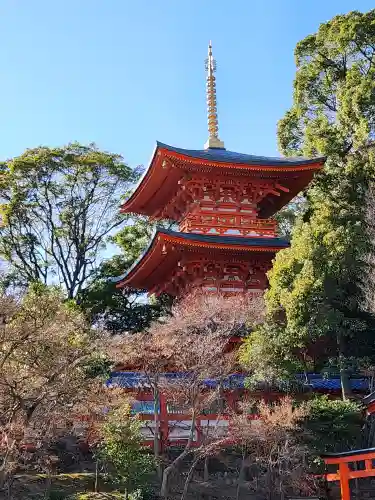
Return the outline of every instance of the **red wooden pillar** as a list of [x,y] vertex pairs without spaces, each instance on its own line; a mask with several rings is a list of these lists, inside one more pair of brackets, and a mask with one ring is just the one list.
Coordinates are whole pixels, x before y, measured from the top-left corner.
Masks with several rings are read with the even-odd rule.
[[228,408],[233,411],[236,411],[236,403],[238,400],[238,396],[237,391],[227,391],[225,394],[225,396]]
[[350,500],[350,495],[349,474],[349,470],[348,463],[339,463],[340,486],[341,490],[341,499],[344,500]]
[[197,415],[195,425],[195,431],[193,428],[193,432],[196,431],[196,443],[197,445],[201,445],[203,441],[203,436],[201,420],[202,420],[201,415]]
[[[341,497],[342,500],[350,500],[350,480],[375,476],[375,469],[373,466],[373,460],[375,460],[375,448],[368,448],[370,449],[352,450],[348,452],[338,453],[333,453],[322,455],[322,457],[326,465],[336,465],[337,468],[336,473],[326,473],[326,479],[328,482],[333,481],[340,481]],[[364,462],[365,462],[365,469],[360,468],[352,471],[349,467],[349,463]]]
[[160,434],[161,440],[160,438],[161,449],[163,452],[167,448],[169,435],[169,419],[168,414],[167,401],[164,395],[160,394],[159,398],[160,402]]

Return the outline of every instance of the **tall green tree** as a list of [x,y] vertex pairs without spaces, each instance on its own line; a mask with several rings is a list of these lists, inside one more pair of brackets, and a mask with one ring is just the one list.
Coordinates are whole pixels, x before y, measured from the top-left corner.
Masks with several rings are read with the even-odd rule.
[[367,13],[353,12],[335,17],[330,21],[320,26],[317,32],[298,43],[295,52],[297,70],[294,85],[293,105],[279,123],[278,134],[281,151],[287,155],[325,155],[327,159],[323,172],[316,177],[307,194],[308,208],[293,233],[290,249],[279,252],[269,276],[270,288],[266,295],[268,314],[267,324],[249,339],[244,356],[255,371],[280,375],[297,370],[321,369],[326,364],[333,363],[340,368],[344,398],[349,392],[347,376],[348,366],[354,356],[357,362],[366,355],[374,355],[374,342],[368,334],[372,319],[365,309],[363,285],[367,275],[367,262],[371,244],[366,222],[368,189],[372,189],[375,169],[375,156],[373,145],[375,132],[375,9]]
[[8,264],[8,282],[22,287],[36,281],[48,284],[57,283],[65,289],[68,298],[76,299],[91,277],[96,273],[107,239],[126,218],[118,213],[120,201],[140,174],[137,169],[133,170],[125,164],[119,155],[101,151],[93,144],[86,146],[76,143],[58,148],[41,147],[27,150],[20,156],[5,162],[1,165],[0,188],[2,225],[0,229],[0,255]]
[[297,196],[289,203],[278,212],[275,217],[277,222],[278,228],[278,236],[285,239],[290,240],[292,235],[293,229],[299,217],[304,214],[307,207],[307,200],[302,194]]

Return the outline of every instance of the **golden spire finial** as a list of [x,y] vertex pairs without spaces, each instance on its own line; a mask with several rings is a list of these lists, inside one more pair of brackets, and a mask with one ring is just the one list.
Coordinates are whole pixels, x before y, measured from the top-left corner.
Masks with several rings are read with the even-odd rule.
[[212,45],[210,40],[208,48],[208,57],[206,60],[206,69],[207,73],[206,84],[207,106],[208,120],[208,128],[209,136],[204,149],[215,148],[219,148],[224,149],[224,143],[218,138],[218,120],[217,111],[216,86],[214,73],[216,70],[216,62],[212,54]]

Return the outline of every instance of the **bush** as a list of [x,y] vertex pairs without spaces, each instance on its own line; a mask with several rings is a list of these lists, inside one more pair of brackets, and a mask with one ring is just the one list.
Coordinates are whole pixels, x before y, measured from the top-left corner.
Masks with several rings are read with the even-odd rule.
[[62,500],[67,499],[67,494],[60,490],[51,490],[48,494],[48,500]]
[[103,493],[97,493],[90,492],[86,493],[78,493],[73,496],[69,496],[68,500],[119,500],[123,500],[124,496],[124,495],[119,492]]
[[[88,492],[86,493],[79,493],[73,496],[71,496],[66,500],[124,500],[124,494],[119,492],[103,493],[98,493]],[[129,495],[128,500],[142,500],[143,498],[142,493],[138,490]]]
[[318,454],[329,452],[338,452],[350,450],[359,446],[361,433],[361,429],[364,423],[364,418],[360,406],[354,401],[332,400],[325,396],[318,396],[308,403],[308,407],[309,411],[304,423],[305,436],[312,451]]
[[132,415],[130,405],[124,404],[123,406],[109,413],[102,428],[102,435],[103,441],[100,447],[100,456],[107,465],[108,469],[114,471],[114,477],[125,490],[125,498],[132,500],[137,500],[141,498],[140,491],[147,487],[148,480],[155,468],[154,459],[142,445],[142,436],[140,430],[142,423],[137,416]]

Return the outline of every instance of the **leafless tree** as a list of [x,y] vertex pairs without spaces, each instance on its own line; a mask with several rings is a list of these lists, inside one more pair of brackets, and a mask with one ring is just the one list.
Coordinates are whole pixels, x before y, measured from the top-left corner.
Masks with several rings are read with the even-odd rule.
[[98,399],[101,389],[86,377],[84,366],[95,348],[95,342],[93,334],[80,313],[68,303],[64,303],[56,290],[35,290],[19,301],[5,296],[0,297],[0,316],[2,320],[0,328],[0,479],[3,484],[31,446],[35,450],[40,450],[44,443],[55,436],[64,428],[71,423],[78,406],[94,397]]
[[[181,408],[184,413],[191,415],[189,434],[186,444],[180,455],[167,465],[162,474],[161,496],[168,497],[170,477],[175,474],[186,457],[193,454],[193,443],[196,430],[196,419],[203,408],[215,401],[222,402],[222,382],[235,366],[236,358],[227,346],[234,336],[244,333],[251,325],[260,321],[263,313],[262,299],[250,295],[227,297],[196,292],[178,303],[172,310],[172,316],[162,323],[155,322],[146,333],[122,339],[112,345],[111,357],[129,368],[136,369],[144,373],[154,396],[155,404],[154,454],[159,459],[160,447],[160,416],[158,410],[158,404],[161,393]],[[178,378],[172,381],[163,377],[164,373],[171,370],[186,373],[186,377]],[[196,458],[204,455],[215,440],[211,438],[205,444],[206,448],[197,450],[194,454]],[[205,379],[212,379],[216,390],[206,391]]]
[[[248,402],[243,404],[241,413],[232,416],[230,429],[233,442],[242,450],[242,464],[239,476],[237,495],[237,499],[240,498],[241,489],[247,486],[247,492],[251,490],[264,493],[265,498],[273,498],[272,494],[275,494],[275,498],[284,498],[285,494],[296,493],[311,494],[316,492],[317,485],[309,473],[307,462],[308,450],[301,440],[299,434],[301,424],[308,412],[308,408],[305,404],[295,408],[291,398],[287,397],[272,405],[261,401],[256,403],[258,414],[258,419],[250,419],[249,414],[254,410],[254,402]],[[246,471],[250,465],[254,466],[252,482],[245,483]]]

